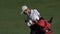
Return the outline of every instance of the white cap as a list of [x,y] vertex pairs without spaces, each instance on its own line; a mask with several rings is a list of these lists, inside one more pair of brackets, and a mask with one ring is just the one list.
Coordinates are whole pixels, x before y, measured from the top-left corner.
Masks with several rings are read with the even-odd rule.
[[22,5],[22,10],[21,14],[23,14],[24,10],[26,10],[28,7],[24,5],[23,7]]

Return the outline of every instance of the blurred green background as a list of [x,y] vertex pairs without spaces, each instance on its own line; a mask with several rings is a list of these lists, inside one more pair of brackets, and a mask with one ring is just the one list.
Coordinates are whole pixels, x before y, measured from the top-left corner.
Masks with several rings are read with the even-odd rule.
[[49,20],[52,15],[54,17],[52,25],[53,34],[60,34],[60,0],[0,0],[0,34],[29,34],[30,31],[28,27],[25,25],[24,20],[26,18],[25,15],[16,16],[21,12],[21,6],[23,5],[27,5],[31,10],[31,8],[34,9],[38,9],[39,12],[40,10],[41,16],[42,16],[46,19]]

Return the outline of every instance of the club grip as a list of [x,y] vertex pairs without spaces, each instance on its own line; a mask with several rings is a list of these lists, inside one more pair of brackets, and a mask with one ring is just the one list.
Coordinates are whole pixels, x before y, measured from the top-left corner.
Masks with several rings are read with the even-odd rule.
[[51,23],[52,23],[53,17],[51,17],[49,21]]

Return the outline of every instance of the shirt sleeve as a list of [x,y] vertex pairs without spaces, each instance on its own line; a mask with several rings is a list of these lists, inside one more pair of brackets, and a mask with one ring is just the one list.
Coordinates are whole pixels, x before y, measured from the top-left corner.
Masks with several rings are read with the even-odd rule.
[[41,14],[37,11],[39,10],[34,9],[35,13],[35,14],[39,15]]

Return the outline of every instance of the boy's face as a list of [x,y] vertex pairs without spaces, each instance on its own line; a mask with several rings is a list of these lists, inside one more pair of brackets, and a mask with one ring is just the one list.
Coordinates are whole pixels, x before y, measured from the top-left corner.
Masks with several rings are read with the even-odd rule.
[[24,10],[24,14],[29,14],[29,9],[25,9],[27,10]]

